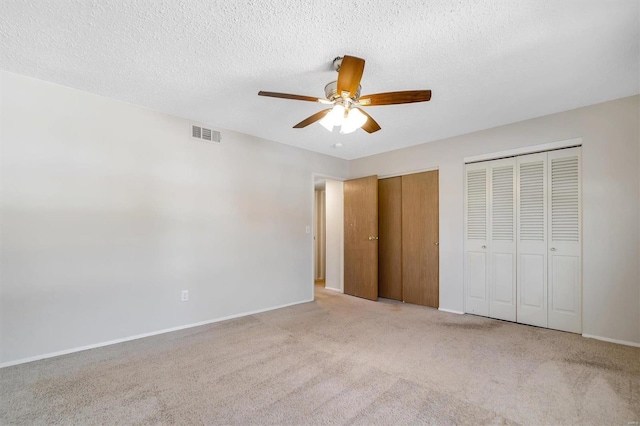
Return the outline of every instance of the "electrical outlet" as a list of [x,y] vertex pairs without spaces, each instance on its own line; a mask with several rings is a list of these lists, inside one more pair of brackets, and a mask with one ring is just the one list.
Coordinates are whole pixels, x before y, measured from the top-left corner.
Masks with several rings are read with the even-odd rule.
[[181,301],[188,301],[189,297],[189,293],[188,290],[183,290],[181,293]]

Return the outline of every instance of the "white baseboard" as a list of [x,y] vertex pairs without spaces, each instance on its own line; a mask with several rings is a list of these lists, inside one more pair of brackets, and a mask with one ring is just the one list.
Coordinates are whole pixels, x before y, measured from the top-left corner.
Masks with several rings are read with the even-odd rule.
[[598,336],[586,334],[582,334],[583,337],[588,338],[599,340],[612,343],[618,344],[635,347],[640,347],[640,343],[621,340],[614,339]]
[[35,356],[7,362],[0,364],[0,368],[8,367],[31,362],[73,353],[121,343],[162,334],[205,325],[246,316],[279,309],[304,303],[313,302],[313,299],[310,299],[282,305],[227,316],[210,320],[179,326],[161,330],[127,337],[69,349]]
[[340,293],[344,293],[343,292],[342,290],[330,287],[323,287],[327,290],[335,291]]
[[458,314],[463,315],[464,313],[465,312],[454,310],[452,310],[444,308],[438,308],[439,311],[441,311],[449,313]]

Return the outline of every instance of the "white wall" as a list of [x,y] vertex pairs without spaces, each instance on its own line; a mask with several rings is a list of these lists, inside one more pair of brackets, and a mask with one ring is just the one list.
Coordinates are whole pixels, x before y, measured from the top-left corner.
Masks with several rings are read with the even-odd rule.
[[343,292],[343,196],[343,182],[331,180],[326,180],[325,197],[326,207],[326,276],[325,287]]
[[440,195],[440,308],[463,311],[463,157],[478,155],[581,137],[583,142],[583,334],[636,343],[640,343],[639,212],[640,177],[638,163],[640,147],[640,96],[634,96],[474,133],[355,160],[350,163],[350,176],[354,178],[373,174],[388,175],[435,167],[439,167]]
[[[149,332],[312,299],[311,233],[307,234],[304,227],[312,225],[312,171],[346,178],[348,162],[235,132],[222,131],[223,143],[217,146],[189,139],[189,121],[162,113],[2,71],[1,143],[0,364]],[[188,288],[191,300],[180,303],[180,291]]]

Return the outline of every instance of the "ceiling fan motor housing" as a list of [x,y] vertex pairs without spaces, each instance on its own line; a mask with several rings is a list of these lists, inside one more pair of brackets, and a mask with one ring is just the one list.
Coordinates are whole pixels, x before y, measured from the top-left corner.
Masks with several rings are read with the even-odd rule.
[[[335,101],[342,98],[341,94],[337,91],[337,81],[329,82],[325,87],[325,95],[327,99],[331,101]],[[359,85],[355,95],[351,98],[354,102],[357,101],[360,96],[361,86]]]

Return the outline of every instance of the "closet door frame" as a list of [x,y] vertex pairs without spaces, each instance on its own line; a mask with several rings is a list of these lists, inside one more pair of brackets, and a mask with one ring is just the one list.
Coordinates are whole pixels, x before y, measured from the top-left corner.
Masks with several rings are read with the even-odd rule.
[[[436,309],[439,309],[440,299],[440,286],[441,282],[440,277],[440,240],[439,242],[440,234],[440,167],[431,167],[429,168],[403,173],[397,173],[378,176],[378,180],[400,177],[411,175],[415,175],[428,172],[436,172],[437,180],[437,189],[438,193],[437,200],[438,205],[437,212],[437,225],[436,229],[437,235],[437,241],[433,241],[437,255],[437,304]],[[404,303],[404,280],[403,278],[402,289],[402,298]],[[402,224],[400,229],[404,229],[404,224]],[[457,311],[451,311],[457,313],[462,313]],[[430,305],[422,305],[426,307]],[[409,300],[407,303],[411,303]]]
[[[488,293],[491,283],[490,244],[480,244],[476,241],[469,241],[467,234],[468,229],[467,204],[467,187],[468,183],[467,174],[469,169],[482,169],[484,165],[500,159],[512,158],[517,161],[516,168],[516,275],[516,298],[517,302],[516,317],[517,322],[578,333],[582,332],[582,296],[583,292],[582,273],[582,184],[581,137],[571,140],[555,142],[531,147],[519,148],[507,151],[464,158],[463,190],[464,202],[463,216],[464,224],[463,232],[464,236],[464,287],[464,312],[491,317],[488,309],[472,309],[469,294],[469,251],[483,253],[479,249],[483,245],[490,251],[485,265],[486,269],[482,276],[486,280]],[[563,243],[551,240],[551,158],[562,157],[573,151],[577,153],[578,158],[579,214],[579,242],[575,243],[570,256],[578,257],[578,261],[571,266],[573,272],[569,274],[574,285],[565,295],[572,294],[575,301],[579,303],[575,309],[557,309],[553,307],[553,256],[561,256],[568,248],[560,248]],[[544,159],[544,241],[540,246],[545,250],[533,250],[543,257],[542,264],[543,269],[541,277],[544,281],[542,300],[545,312],[544,319],[539,321],[528,316],[522,306],[526,301],[521,299],[522,293],[522,279],[520,275],[523,268],[524,256],[532,254],[520,249],[520,170],[519,159],[526,157],[533,158],[534,154]],[[486,170],[487,187],[487,209],[490,209],[490,170]],[[487,212],[487,243],[490,243],[491,228],[490,212]],[[558,317],[553,321],[551,318],[556,312]],[[491,294],[489,292],[486,299],[490,300]]]

